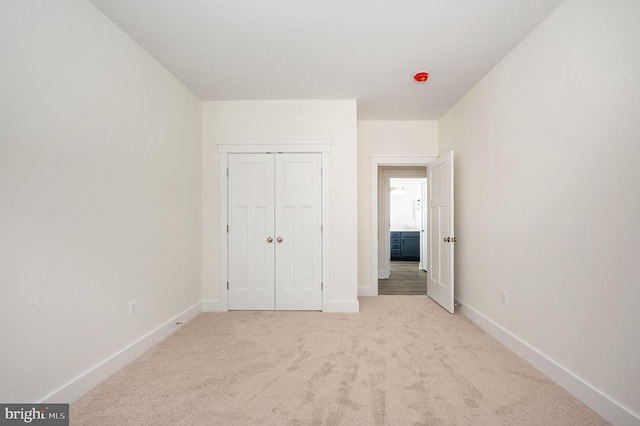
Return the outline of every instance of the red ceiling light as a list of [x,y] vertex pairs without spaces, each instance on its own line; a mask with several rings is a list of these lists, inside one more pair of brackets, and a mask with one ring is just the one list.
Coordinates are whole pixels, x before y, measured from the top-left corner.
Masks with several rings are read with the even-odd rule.
[[415,74],[414,79],[415,80],[419,82],[424,82],[428,79],[429,75],[427,72],[417,72],[419,73]]

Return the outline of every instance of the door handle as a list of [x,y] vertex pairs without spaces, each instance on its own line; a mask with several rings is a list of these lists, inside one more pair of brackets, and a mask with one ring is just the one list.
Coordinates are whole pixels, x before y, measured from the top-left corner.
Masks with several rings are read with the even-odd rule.
[[449,242],[451,241],[450,237],[445,237],[444,240],[444,242]]
[[267,240],[268,243],[272,243],[273,242],[273,238],[272,237],[268,237]]
[[280,236],[279,238],[278,236],[277,241],[279,243],[283,242],[283,240]]

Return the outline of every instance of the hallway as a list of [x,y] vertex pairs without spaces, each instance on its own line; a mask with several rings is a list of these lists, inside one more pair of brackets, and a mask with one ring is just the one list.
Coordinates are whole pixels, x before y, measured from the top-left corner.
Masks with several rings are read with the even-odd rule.
[[391,266],[390,279],[378,279],[378,295],[426,295],[427,281],[427,272],[418,268],[418,262],[392,261]]

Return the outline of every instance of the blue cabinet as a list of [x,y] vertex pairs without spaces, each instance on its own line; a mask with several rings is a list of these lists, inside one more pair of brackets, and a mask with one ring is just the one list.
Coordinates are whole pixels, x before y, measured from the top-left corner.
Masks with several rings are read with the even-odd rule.
[[401,232],[390,232],[390,254],[391,260],[397,260],[401,255]]
[[420,232],[414,231],[395,231],[390,233],[390,256],[392,261],[420,261]]

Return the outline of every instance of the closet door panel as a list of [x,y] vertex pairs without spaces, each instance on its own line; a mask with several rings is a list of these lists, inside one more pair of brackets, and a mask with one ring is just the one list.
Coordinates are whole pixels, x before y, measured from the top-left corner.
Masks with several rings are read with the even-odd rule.
[[274,156],[270,154],[229,154],[228,198],[228,212],[229,232],[228,239],[229,310],[271,310],[275,309],[274,284],[274,263],[275,241],[269,242],[269,238],[274,239]]
[[322,236],[321,232],[322,218],[322,209],[321,154],[282,154],[275,156],[275,212],[276,234],[276,310],[322,310]]

